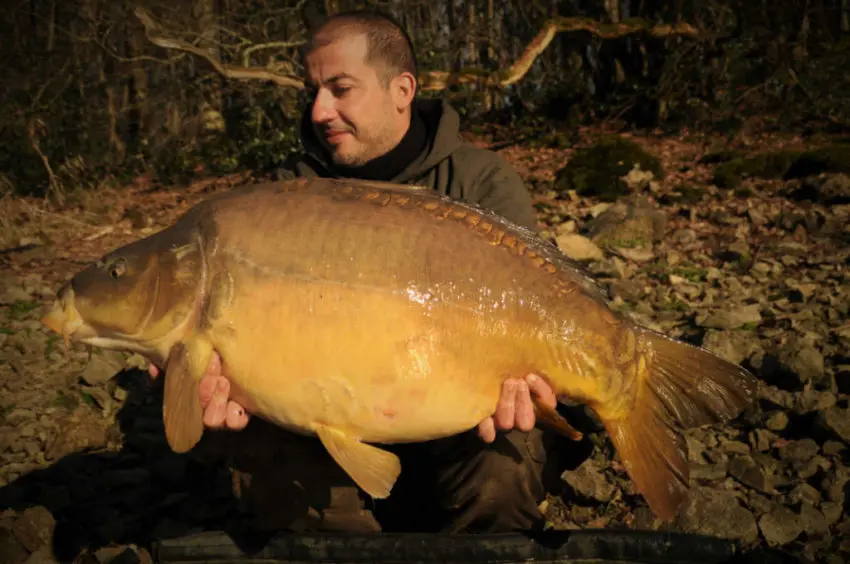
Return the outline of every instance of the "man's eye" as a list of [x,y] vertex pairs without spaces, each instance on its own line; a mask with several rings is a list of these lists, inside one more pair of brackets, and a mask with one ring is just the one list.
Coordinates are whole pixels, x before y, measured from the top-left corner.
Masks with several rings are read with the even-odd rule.
[[333,91],[334,95],[338,97],[340,97],[344,95],[350,91],[352,87],[348,87],[347,86],[343,87],[335,87]]

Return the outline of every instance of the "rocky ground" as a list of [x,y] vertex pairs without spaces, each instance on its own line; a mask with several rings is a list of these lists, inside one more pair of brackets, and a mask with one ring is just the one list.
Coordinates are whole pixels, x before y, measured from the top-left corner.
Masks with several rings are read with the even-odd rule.
[[[727,427],[698,429],[687,433],[694,495],[672,528],[739,540],[746,548],[780,550],[807,562],[850,562],[850,331],[850,177],[825,174],[789,182],[747,180],[744,190],[721,190],[710,184],[711,166],[697,164],[706,144],[665,137],[637,140],[662,159],[669,174],[661,181],[637,170],[626,178],[632,195],[607,203],[552,192],[553,171],[568,158],[571,150],[507,148],[503,153],[532,185],[545,233],[569,254],[583,261],[609,291],[613,306],[643,324],[706,347],[751,369],[761,380],[759,408]],[[3,270],[0,303],[0,561],[9,563],[55,561],[101,562],[150,562],[149,541],[206,529],[222,529],[240,521],[241,509],[232,497],[229,471],[169,452],[163,436],[159,389],[149,381],[139,357],[72,348],[68,350],[37,321],[60,282],[104,251],[144,235],[164,225],[201,198],[235,179],[183,188],[150,190],[143,184],[78,200],[59,213],[34,202],[6,200],[0,218],[0,260]],[[543,503],[553,528],[614,527],[659,528],[600,434],[595,434],[593,457],[563,475],[563,487]]]

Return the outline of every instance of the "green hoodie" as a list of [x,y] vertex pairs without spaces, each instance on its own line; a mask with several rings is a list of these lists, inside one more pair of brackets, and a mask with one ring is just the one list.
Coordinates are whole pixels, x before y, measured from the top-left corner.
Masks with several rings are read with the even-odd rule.
[[[460,119],[458,113],[448,104],[440,100],[420,99],[415,102],[415,110],[420,112],[431,136],[425,151],[391,182],[429,187],[456,200],[479,205],[534,231],[538,231],[535,213],[530,195],[518,174],[503,158],[494,152],[474,146],[464,141],[460,135]],[[278,173],[278,178],[305,177],[338,177],[310,125],[309,114],[305,113],[301,130],[304,151],[286,163]]]

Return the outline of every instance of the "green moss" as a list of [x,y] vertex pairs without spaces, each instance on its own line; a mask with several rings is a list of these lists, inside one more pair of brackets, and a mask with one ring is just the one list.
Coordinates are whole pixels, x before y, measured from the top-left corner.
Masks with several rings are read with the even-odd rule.
[[704,282],[707,278],[708,271],[704,268],[695,266],[682,265],[684,266],[677,266],[671,269],[671,273],[682,277],[691,282]]
[[799,178],[826,172],[841,173],[850,173],[850,144],[835,144],[823,148],[802,152],[786,172],[784,179]]
[[14,319],[23,319],[31,312],[39,308],[42,304],[37,301],[17,301],[9,305],[9,314]]
[[659,309],[666,311],[674,311],[685,312],[689,311],[690,307],[688,304],[678,299],[668,299],[659,304]]
[[647,247],[651,245],[643,238],[626,239],[616,238],[600,238],[597,242],[602,242],[613,247],[625,248],[630,249]]
[[718,166],[715,170],[714,183],[718,186],[724,188],[737,188],[742,180],[748,178],[782,178],[798,156],[800,152],[787,150],[778,151],[759,154],[750,157],[734,159]]
[[574,189],[578,195],[596,197],[603,201],[614,201],[619,197],[628,193],[628,187],[622,179],[637,164],[643,170],[651,171],[658,178],[663,178],[664,174],[660,159],[648,153],[638,144],[618,136],[609,136],[601,139],[591,146],[578,149],[566,165],[556,173],[555,189],[560,195]]
[[661,203],[666,204],[695,204],[701,201],[704,194],[703,189],[694,184],[684,183],[677,186],[671,194],[664,194],[661,198]]
[[742,180],[747,178],[782,179],[798,178],[828,172],[850,172],[850,144],[836,144],[821,148],[803,151],[795,150],[781,150],[761,153],[749,157],[737,158],[719,165],[715,170],[714,183],[721,188],[737,188]]
[[718,150],[710,151],[698,160],[698,164],[715,164],[728,162],[735,159],[739,159],[744,157],[744,153],[742,151],[733,149],[720,149]]

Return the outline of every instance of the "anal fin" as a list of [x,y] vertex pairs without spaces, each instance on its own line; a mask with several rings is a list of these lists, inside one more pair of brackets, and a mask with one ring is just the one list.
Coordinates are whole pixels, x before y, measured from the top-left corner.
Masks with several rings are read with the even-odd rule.
[[323,425],[318,425],[316,431],[319,438],[334,460],[348,473],[358,486],[373,498],[380,499],[388,497],[401,471],[400,461],[396,455],[387,451],[348,436],[340,430]]
[[199,395],[199,381],[192,372],[192,365],[188,347],[183,343],[178,343],[171,350],[168,358],[164,380],[163,414],[166,439],[171,449],[177,453],[183,453],[192,449],[200,440],[204,431],[203,412]]
[[541,422],[555,431],[574,441],[581,441],[584,435],[572,426],[557,410],[545,404],[537,397],[532,398],[534,404],[535,418],[538,422]]

